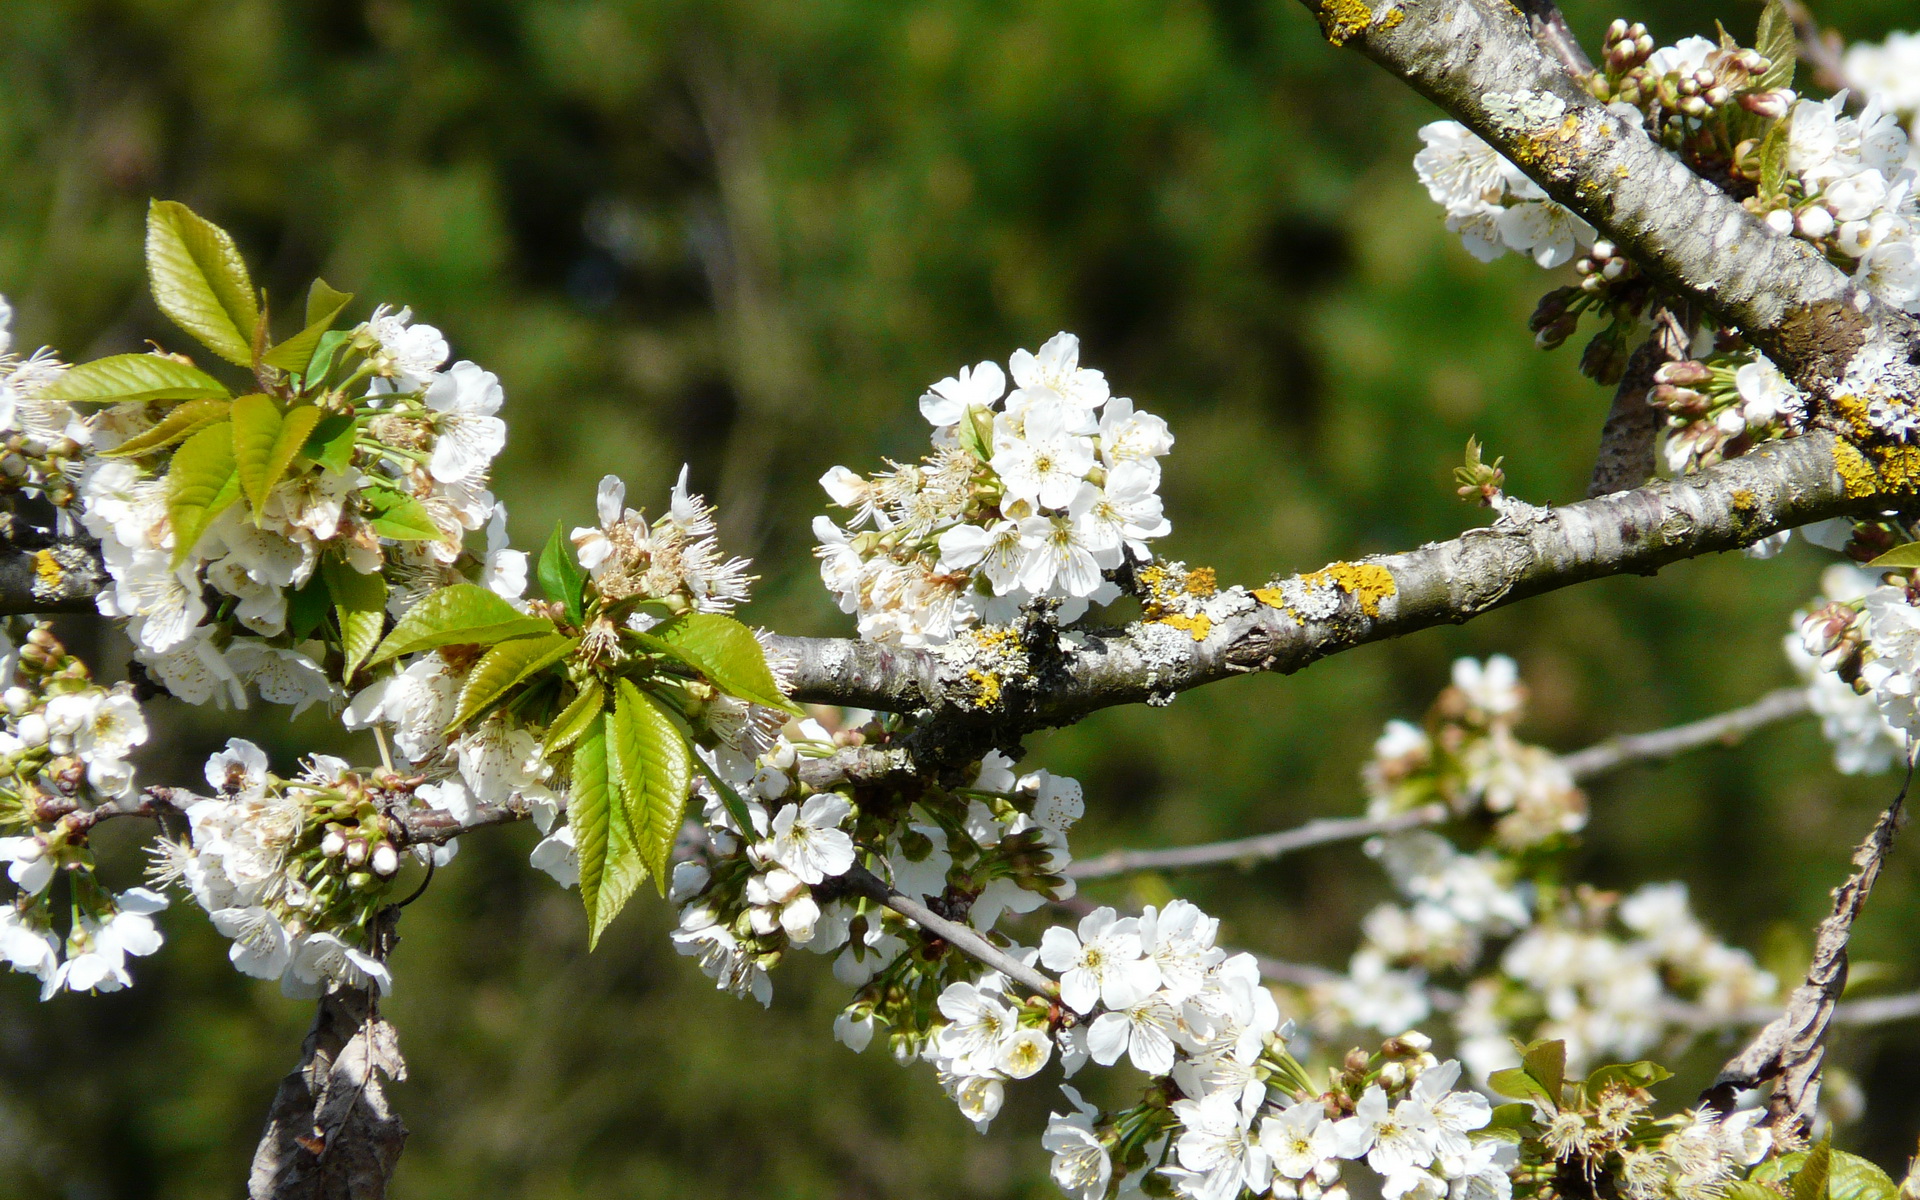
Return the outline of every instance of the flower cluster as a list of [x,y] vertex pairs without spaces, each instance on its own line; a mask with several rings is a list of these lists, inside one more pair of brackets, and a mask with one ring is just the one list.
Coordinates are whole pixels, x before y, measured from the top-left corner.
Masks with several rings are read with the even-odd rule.
[[[18,890],[12,904],[0,910],[0,961],[42,980],[44,999],[60,991],[113,991],[131,984],[125,958],[151,954],[161,943],[149,915],[166,905],[163,899],[140,887],[114,896],[95,880],[87,833],[99,819],[118,814],[133,795],[133,769],[125,759],[149,735],[145,718],[126,684],[103,687],[93,681],[83,663],[68,655],[44,623],[27,629],[19,649],[0,633],[0,800],[0,856]],[[55,930],[54,880],[66,878],[75,916],[64,939]]]
[[[99,599],[105,614],[125,618],[141,662],[168,690],[189,703],[246,704],[248,684],[267,701],[301,707],[338,696],[318,633],[329,606],[360,586],[371,586],[399,611],[430,589],[473,572],[516,599],[525,583],[525,557],[504,547],[504,516],[487,487],[487,470],[505,441],[501,388],[495,375],[464,359],[447,367],[447,342],[436,329],[384,308],[315,357],[285,401],[264,397],[114,403],[88,419],[96,452],[80,478],[81,521],[98,540],[114,586]],[[263,436],[280,471],[240,483],[235,455],[242,440]],[[485,556],[467,551],[464,538],[494,522]]]
[[[1849,564],[1833,564],[1822,575],[1820,597],[1794,617],[1793,630],[1783,639],[1786,655],[1806,684],[1809,705],[1821,720],[1823,734],[1832,745],[1836,768],[1845,774],[1872,774],[1886,771],[1906,755],[1910,729],[1894,723],[1889,714],[1907,714],[1911,707],[1905,693],[1910,686],[1904,673],[1890,670],[1891,660],[1872,673],[1882,686],[1878,693],[1863,675],[1868,655],[1868,625],[1863,612],[1865,598],[1879,587],[1879,577]],[[1892,619],[1886,596],[1879,607]],[[1882,697],[1888,703],[1885,712],[1879,702]]]
[[1158,493],[1161,458],[1174,442],[1164,421],[1113,395],[1102,372],[1079,366],[1079,339],[1062,332],[1034,353],[1019,349],[1008,361],[1015,389],[1007,391],[1007,372],[990,360],[939,381],[920,399],[921,412],[934,427],[932,456],[867,478],[837,466],[820,481],[835,504],[852,511],[843,528],[822,515],[814,523],[823,580],[845,612],[857,614],[862,638],[898,645],[937,645],[976,622],[1004,624],[1030,600],[1056,600],[1061,624],[1078,619],[1090,603],[1106,603],[1119,594],[1107,576],[1127,563],[1149,560],[1148,542],[1171,532]]
[[643,512],[625,507],[625,484],[612,474],[601,478],[595,499],[599,526],[576,528],[571,532],[581,566],[587,569],[601,598],[612,603],[638,596],[665,604],[674,611],[727,612],[748,597],[749,563],[744,558],[725,558],[718,547],[712,508],[701,495],[688,492],[688,468],[684,466],[671,492],[667,513],[649,525]]
[[1693,471],[1743,454],[1756,443],[1784,436],[1801,430],[1809,413],[1807,396],[1760,353],[1745,347],[1695,360],[1664,364],[1655,373],[1655,384],[1647,400],[1667,414],[1660,452],[1665,466],[1673,475]]
[[338,758],[315,754],[298,777],[287,781],[270,775],[266,753],[248,741],[234,739],[207,761],[205,773],[210,794],[187,805],[188,839],[158,841],[151,873],[157,884],[183,887],[208,914],[215,929],[231,940],[230,961],[245,976],[278,980],[289,997],[315,997],[331,984],[383,992],[390,990],[393,980],[373,937],[374,920],[402,863],[382,808],[405,795],[397,780],[370,781]]
[[1414,156],[1414,169],[1432,200],[1445,210],[1447,231],[1459,234],[1467,251],[1482,262],[1494,260],[1511,250],[1531,258],[1542,268],[1556,268],[1572,260],[1580,249],[1593,245],[1596,235],[1590,224],[1552,199],[1505,157],[1461,124],[1453,121],[1432,122],[1418,130],[1425,147]]
[[[1650,886],[1627,898],[1561,884],[1556,864],[1586,820],[1586,801],[1555,756],[1514,736],[1526,695],[1512,660],[1497,655],[1485,662],[1459,660],[1424,729],[1391,721],[1364,773],[1373,818],[1441,804],[1456,822],[1448,835],[1422,829],[1375,838],[1366,848],[1386,869],[1404,903],[1379,905],[1362,923],[1362,940],[1344,976],[1302,990],[1292,1003],[1317,1032],[1329,1039],[1353,1028],[1393,1033],[1428,1019],[1433,1007],[1428,979],[1444,973],[1465,980],[1464,1002],[1452,1015],[1464,1059],[1482,1080],[1513,1061],[1513,1038],[1559,1038],[1575,1066],[1643,1053],[1665,1035],[1685,1031],[1663,1013],[1689,1006],[1710,1017],[1729,1017],[1771,998],[1776,984],[1746,953],[1719,943],[1691,914],[1681,885]],[[1480,843],[1467,852],[1454,839]]]
[[43,495],[63,510],[74,501],[73,480],[80,471],[92,435],[88,424],[72,406],[42,395],[67,367],[46,347],[23,358],[14,353],[11,326],[14,311],[4,297],[0,297],[0,491],[24,490]]

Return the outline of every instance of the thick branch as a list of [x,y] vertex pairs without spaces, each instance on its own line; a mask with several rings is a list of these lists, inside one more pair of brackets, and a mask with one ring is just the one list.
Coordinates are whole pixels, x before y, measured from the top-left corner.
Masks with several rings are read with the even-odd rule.
[[392,1026],[379,1017],[374,1001],[367,993],[340,989],[322,997],[315,1022],[303,1045],[301,1063],[282,1080],[253,1160],[248,1187],[248,1200],[382,1200],[407,1136],[406,1128],[388,1104],[381,1076],[400,1081],[407,1074]]
[[1801,1133],[1811,1119],[1825,1050],[1825,1039],[1847,979],[1850,929],[1870,894],[1898,828],[1912,771],[1907,781],[1852,856],[1853,873],[1834,893],[1834,909],[1817,929],[1813,957],[1803,982],[1791,994],[1786,1011],[1772,1021],[1741,1053],[1729,1062],[1702,1098],[1726,1109],[1738,1092],[1774,1079],[1775,1087],[1769,1102],[1769,1120],[1782,1132]]
[[1213,622],[1199,641],[1187,630],[1142,620],[1115,634],[1069,634],[1055,657],[1027,664],[1028,678],[999,680],[998,697],[981,691],[982,663],[970,638],[937,650],[907,650],[848,640],[774,637],[773,650],[790,661],[796,699],[901,712],[932,711],[1013,732],[1069,723],[1101,707],[1146,701],[1165,703],[1181,691],[1259,669],[1290,673],[1336,653],[1441,624],[1459,623],[1507,604],[1584,581],[1630,573],[1650,574],[1671,562],[1746,546],[1779,530],[1873,507],[1873,497],[1851,498],[1835,466],[1836,437],[1820,432],[1773,444],[1690,476],[1555,509],[1511,510],[1492,526],[1415,550],[1327,568],[1357,583],[1334,617],[1301,621],[1287,610],[1248,599],[1242,611]]
[[[1360,0],[1304,0],[1334,44],[1352,43],[1509,157],[1555,199],[1587,219],[1665,286],[1699,301],[1747,334],[1800,383],[1823,396],[1863,392],[1874,378],[1888,377],[1888,394],[1912,396],[1916,373],[1905,352],[1917,332],[1913,319],[1879,303],[1803,241],[1774,233],[1727,194],[1656,145],[1639,126],[1602,106],[1536,43],[1527,17],[1504,0],[1397,0],[1371,8]],[[1862,349],[1861,372],[1848,378]]]

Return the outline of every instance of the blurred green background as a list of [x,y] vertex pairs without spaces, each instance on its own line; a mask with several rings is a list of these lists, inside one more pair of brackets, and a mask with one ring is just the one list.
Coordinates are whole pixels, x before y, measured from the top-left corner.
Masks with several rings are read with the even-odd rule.
[[[182,199],[234,231],[275,297],[294,298],[317,271],[363,299],[407,303],[506,383],[511,442],[496,474],[522,546],[590,515],[594,479],[615,470],[654,508],[683,460],[723,507],[730,550],[754,554],[764,578],[748,617],[793,633],[848,631],[816,582],[807,530],[822,470],[924,448],[916,396],[955,367],[1074,329],[1119,391],[1172,421],[1167,551],[1241,581],[1449,535],[1484,516],[1453,499],[1449,474],[1470,434],[1507,459],[1511,492],[1537,503],[1579,498],[1608,397],[1577,375],[1573,351],[1537,352],[1523,324],[1547,278],[1517,257],[1482,267],[1460,250],[1409,169],[1429,107],[1280,0],[540,0],[0,0],[0,289],[16,304],[18,340],[86,358],[166,336],[140,276],[141,213],[150,195]],[[1047,1084],[1017,1088],[989,1137],[976,1136],[922,1070],[845,1052],[827,1033],[843,991],[809,954],[779,971],[772,1011],[719,994],[666,942],[666,906],[640,901],[589,958],[576,899],[525,868],[530,829],[475,836],[405,919],[390,1004],[414,1073],[395,1093],[413,1132],[395,1189],[402,1197],[1045,1196]],[[1561,749],[1738,705],[1790,679],[1778,642],[1823,562],[1800,546],[1768,564],[1727,556],[1537,599],[1474,623],[1348,654],[1294,678],[1250,678],[1031,740],[1029,762],[1082,777],[1090,803],[1075,849],[1207,840],[1358,810],[1356,771],[1384,719],[1421,713],[1457,654],[1514,653],[1536,693],[1530,736]],[[39,1004],[30,979],[0,978],[0,1196],[134,1198],[236,1195],[275,1079],[293,1063],[310,1010],[234,973],[201,913],[176,906],[163,954],[137,964],[133,992]],[[1805,721],[1754,743],[1601,782],[1580,869],[1607,887],[1678,877],[1727,937],[1792,972],[1849,852],[1892,784],[1840,778]],[[1222,916],[1231,941],[1284,958],[1341,964],[1385,881],[1355,846],[1169,882]],[[1920,1128],[1920,1026],[1842,1033],[1835,1050],[1868,1099],[1841,1141],[1899,1171]],[[146,778],[185,781],[228,735],[258,738],[286,765],[297,752],[351,743],[322,715],[191,713],[160,703]],[[1911,936],[1920,900],[1913,847],[1899,852],[1857,933],[1876,989],[1920,985]],[[1661,39],[1753,26],[1755,4],[1664,1],[1629,11],[1568,5],[1589,47],[1613,15],[1647,20]],[[1823,3],[1821,17],[1850,36],[1878,37],[1914,11],[1901,0]],[[1662,1093],[1683,1104],[1729,1048],[1710,1045]],[[102,852],[127,884],[139,862],[124,842]]]

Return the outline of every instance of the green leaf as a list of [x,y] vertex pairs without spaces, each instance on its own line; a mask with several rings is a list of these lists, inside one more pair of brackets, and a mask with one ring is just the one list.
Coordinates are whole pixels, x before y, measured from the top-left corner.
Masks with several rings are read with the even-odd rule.
[[1533,1101],[1543,1106],[1549,1111],[1557,1111],[1559,1107],[1559,1098],[1548,1093],[1541,1084],[1522,1068],[1510,1068],[1493,1073],[1489,1078],[1489,1085],[1497,1094],[1521,1100]]
[[672,720],[628,679],[616,681],[616,703],[607,720],[609,770],[621,793],[641,864],[653,875],[660,894],[665,895],[670,869],[671,852],[683,821],[691,780],[691,753]]
[[308,639],[325,621],[330,605],[330,595],[321,572],[316,571],[304,585],[288,594],[287,629],[289,636],[296,642]]
[[1784,196],[1787,181],[1786,160],[1789,142],[1787,121],[1781,120],[1772,122],[1763,138],[1759,151],[1760,167],[1760,196],[1767,198],[1779,198]]
[[250,368],[253,360],[253,333],[259,321],[259,310],[250,278],[240,253],[229,234],[175,201],[154,201],[149,208],[146,251],[150,283],[156,304],[174,323],[226,360]]
[[605,691],[599,680],[591,680],[579,692],[574,699],[551,723],[543,741],[543,756],[550,756],[572,744],[583,734],[591,722],[600,714],[605,702]]
[[696,669],[715,686],[736,697],[796,715],[802,715],[802,710],[783,694],[766,663],[764,651],[750,629],[735,619],[720,614],[691,612],[658,626],[642,640],[658,644]]
[[231,393],[219,381],[192,366],[161,355],[144,353],[131,353],[110,356],[72,367],[59,375],[42,393],[46,398],[71,403],[96,403],[157,402],[226,398]]
[[1768,0],[1760,16],[1753,48],[1770,61],[1770,69],[1757,79],[1754,85],[1757,91],[1791,87],[1795,76],[1798,47],[1797,35],[1784,0]]
[[1920,542],[1912,542],[1895,547],[1871,561],[1867,566],[1874,567],[1903,568],[1920,567]]
[[345,663],[342,679],[349,682],[379,642],[385,619],[388,588],[385,580],[377,573],[363,575],[339,558],[330,556],[322,561],[321,571],[338,620]]
[[1828,1200],[1828,1188],[1831,1165],[1831,1152],[1830,1141],[1824,1140],[1809,1149],[1799,1170],[1792,1176],[1791,1193],[1792,1200]]
[[567,656],[579,645],[579,640],[555,633],[539,637],[514,640],[494,646],[477,663],[464,686],[459,700],[458,713],[445,731],[450,734],[499,700],[510,690],[540,671]]
[[442,646],[460,644],[491,645],[510,640],[554,633],[555,629],[551,621],[521,613],[492,591],[474,584],[462,583],[432,591],[407,611],[366,664],[374,667],[393,658]]
[[583,625],[583,590],[588,575],[578,564],[571,540],[565,535],[562,524],[557,522],[554,530],[539,559],[536,570],[538,580],[547,599],[562,604],[569,621],[576,626]]
[[573,755],[567,817],[574,834],[580,869],[580,890],[588,921],[590,949],[597,946],[598,936],[642,881],[642,869],[629,832],[623,830],[616,846],[613,826],[617,812],[624,826],[624,814],[618,792],[610,777],[605,719],[595,719],[584,733]]
[[233,401],[232,415],[236,469],[256,519],[273,489],[280,483],[321,416],[320,410],[314,405],[299,405],[282,414],[274,400],[266,395],[251,395]]
[[1846,1152],[1832,1151],[1829,1175],[1829,1195],[1832,1200],[1898,1200],[1899,1188],[1887,1172],[1869,1160]]
[[368,487],[362,495],[372,515],[368,525],[379,535],[397,541],[428,541],[440,539],[442,533],[420,501],[414,497],[386,488]]
[[340,351],[351,342],[353,334],[351,330],[329,330],[321,335],[309,361],[300,373],[305,384],[309,386],[322,382],[332,371]]
[[188,438],[175,453],[166,481],[169,516],[175,539],[171,565],[178,567],[189,554],[208,526],[240,497],[235,470],[232,427],[225,421],[210,425]]
[[227,419],[232,402],[225,399],[202,399],[189,401],[173,408],[155,425],[102,454],[106,457],[138,457],[185,440],[203,428]]
[[1522,1129],[1532,1124],[1535,1117],[1534,1105],[1523,1103],[1513,1103],[1493,1106],[1487,1129]]
[[1537,1041],[1527,1046],[1522,1053],[1523,1069],[1538,1082],[1554,1100],[1557,1105],[1562,1095],[1565,1077],[1566,1048],[1564,1041]]
[[352,416],[345,414],[332,414],[320,418],[301,449],[301,453],[326,469],[338,472],[347,470],[351,464],[357,427]]
[[306,326],[297,334],[276,346],[263,357],[264,362],[288,372],[305,375],[323,336],[328,333],[333,322],[353,298],[351,294],[337,291],[317,278],[310,288],[306,310]]
[[1714,1194],[1722,1200],[1781,1200],[1780,1194],[1760,1184],[1747,1181],[1735,1181],[1723,1185]]
[[1671,1077],[1671,1073],[1659,1064],[1649,1061],[1639,1061],[1628,1064],[1609,1064],[1596,1069],[1584,1083],[1588,1096],[1596,1098],[1610,1086],[1621,1086],[1633,1088],[1648,1088]]

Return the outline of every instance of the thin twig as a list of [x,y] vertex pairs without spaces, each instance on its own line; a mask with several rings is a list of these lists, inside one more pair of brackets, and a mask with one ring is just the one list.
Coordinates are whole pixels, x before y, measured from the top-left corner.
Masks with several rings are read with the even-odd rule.
[[1052,999],[1057,993],[1057,985],[1042,973],[1012,957],[970,927],[940,915],[923,903],[899,892],[866,868],[857,865],[843,877],[854,890],[918,924],[962,952],[1023,986],[1036,995]]
[[1849,106],[1857,109],[1865,103],[1866,97],[1862,89],[1856,88],[1847,77],[1842,56],[1843,45],[1836,34],[1821,29],[1807,6],[1799,0],[1785,0],[1785,7],[1796,33],[1800,58],[1814,68],[1814,82],[1830,92],[1849,91]]
[[1847,979],[1850,929],[1871,892],[1897,830],[1914,771],[1911,761],[1898,793],[1852,856],[1853,873],[1834,893],[1833,911],[1817,928],[1813,956],[1803,982],[1791,994],[1786,1011],[1771,1021],[1741,1053],[1728,1062],[1702,1099],[1727,1110],[1737,1093],[1773,1079],[1776,1083],[1768,1104],[1769,1122],[1782,1133],[1800,1133],[1808,1123],[1817,1095],[1826,1037]]
[[[1270,860],[1301,849],[1442,824],[1450,814],[1444,805],[1435,804],[1382,818],[1317,819],[1293,829],[1220,842],[1153,850],[1113,850],[1070,865],[1064,874],[1081,882],[1140,871],[1187,869],[1235,862],[1248,863]],[[1773,692],[1753,704],[1692,723],[1643,734],[1619,736],[1559,759],[1574,781],[1586,780],[1634,763],[1664,760],[1706,745],[1731,745],[1754,730],[1807,713],[1808,703],[1804,689],[1788,688]]]
[[1576,78],[1583,78],[1594,71],[1593,63],[1571,30],[1554,0],[1519,0],[1517,7],[1526,15],[1536,41],[1551,54]]

